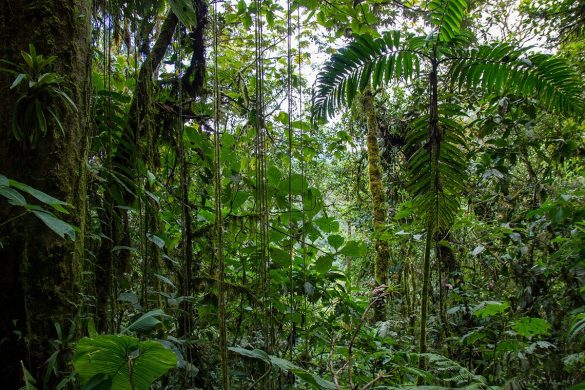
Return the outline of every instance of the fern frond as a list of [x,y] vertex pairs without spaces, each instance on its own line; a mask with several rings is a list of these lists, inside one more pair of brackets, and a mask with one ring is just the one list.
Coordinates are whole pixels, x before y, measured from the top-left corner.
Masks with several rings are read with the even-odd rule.
[[410,36],[403,37],[401,31],[390,31],[383,34],[381,38],[374,39],[368,35],[358,35],[349,45],[333,55],[317,78],[317,84],[313,98],[313,116],[326,119],[332,116],[337,108],[344,105],[350,106],[358,92],[364,91],[368,87],[376,88],[392,80],[408,80],[417,75],[420,69],[420,48],[425,44],[424,39],[414,39]]
[[534,54],[529,53],[529,48],[517,49],[508,44],[501,43],[468,50],[459,50],[453,53],[453,61],[449,75],[452,85],[462,88],[479,89],[487,93],[501,94],[512,93],[538,99],[548,110],[570,114],[578,113],[584,108],[583,93],[583,82],[578,72],[562,57],[540,53]]
[[486,387],[493,388],[488,386],[486,378],[476,374],[459,364],[459,363],[439,354],[427,353],[421,355],[429,360],[429,365],[439,378],[436,378],[447,384],[454,385],[458,388],[473,389],[485,389]]

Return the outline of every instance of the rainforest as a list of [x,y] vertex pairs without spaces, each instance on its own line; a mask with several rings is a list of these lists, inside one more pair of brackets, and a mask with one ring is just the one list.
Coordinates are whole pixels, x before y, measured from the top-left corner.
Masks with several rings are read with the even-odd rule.
[[0,388],[10,390],[357,389],[499,389],[504,390],[585,389],[585,0],[1,0],[0,21]]

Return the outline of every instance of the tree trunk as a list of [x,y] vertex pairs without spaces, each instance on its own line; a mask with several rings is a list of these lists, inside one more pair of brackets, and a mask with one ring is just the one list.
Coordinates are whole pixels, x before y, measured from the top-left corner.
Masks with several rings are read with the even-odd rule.
[[[463,277],[460,271],[460,265],[455,253],[452,248],[456,245],[449,231],[442,229],[436,233],[435,240],[436,247],[435,248],[436,258],[440,276],[439,280],[440,308],[439,314],[442,325],[441,330],[445,339],[450,338],[450,329],[446,312],[448,305],[448,292],[452,289],[461,289],[463,284]],[[467,298],[463,297],[464,304],[467,304]]]
[[[136,206],[135,194],[142,185],[139,176],[137,160],[141,159],[150,163],[154,158],[151,153],[154,143],[152,109],[154,88],[153,75],[163,59],[173,37],[178,20],[174,13],[170,12],[161,26],[161,30],[153,47],[140,67],[137,83],[129,111],[128,130],[122,136],[124,142],[119,142],[115,153],[112,157],[110,180],[106,184],[104,204],[108,215],[101,218],[102,224],[101,228],[103,233],[111,239],[103,239],[99,250],[101,254],[96,265],[96,280],[101,283],[96,290],[96,309],[98,330],[104,331],[113,330],[111,324],[116,301],[118,288],[117,281],[131,270],[131,254],[129,250],[120,250],[112,254],[114,246],[131,247],[130,229],[127,209],[116,207],[120,205],[131,207]],[[143,249],[145,261],[143,270],[156,270],[160,261],[159,249],[152,243],[144,242]],[[153,208],[157,206],[147,200],[145,204],[146,220],[147,225],[140,233],[143,241],[147,238],[142,236],[146,233],[159,234]],[[128,185],[134,193],[128,191],[112,178],[114,174],[136,184],[135,189]],[[147,307],[146,291],[147,283],[145,278],[143,285],[142,304]],[[142,46],[149,46],[144,41]],[[149,277],[145,271],[144,278]]]
[[[379,131],[379,125],[374,104],[374,98],[371,91],[366,91],[363,95],[361,101],[362,105],[367,121],[367,143],[369,186],[372,199],[375,248],[374,275],[376,286],[381,286],[386,284],[388,276],[390,256],[388,244],[386,240],[380,239],[386,220],[386,201],[382,181],[382,173],[380,155],[380,151],[378,143]],[[378,291],[381,295],[374,307],[374,321],[380,321],[384,320],[384,316],[385,301],[383,296],[384,290]]]
[[[439,207],[436,194],[440,193],[441,187],[439,172],[439,161],[441,141],[441,136],[438,124],[439,117],[438,112],[438,83],[437,76],[438,62],[434,53],[432,61],[432,69],[429,76],[430,97],[429,106],[429,148],[432,178],[431,181],[432,190],[435,195],[435,203],[429,213],[427,224],[426,239],[423,266],[423,283],[421,293],[421,312],[420,325],[419,352],[422,354],[427,352],[427,332],[428,306],[429,296],[431,292],[431,276],[430,267],[431,245],[435,238],[434,234],[437,226],[438,214]],[[420,369],[425,367],[425,359],[421,358],[419,362]]]
[[[87,117],[91,60],[89,49],[91,2],[87,0],[57,0],[53,1],[13,1],[0,6],[0,38],[2,42],[0,58],[22,64],[21,50],[28,51],[28,43],[34,44],[39,54],[58,56],[52,70],[64,76],[64,85],[78,108],[77,112],[67,107],[62,107],[60,119],[65,131],[63,136],[53,120],[47,123],[48,129],[46,135],[40,137],[34,148],[29,144],[15,140],[11,132],[12,114],[18,95],[16,91],[9,91],[12,76],[0,73],[0,138],[0,173],[45,192],[72,205],[67,221],[80,228],[75,242],[61,239],[37,219],[29,214],[5,225],[0,232],[0,284],[2,288],[0,303],[3,313],[1,324],[3,340],[0,344],[0,375],[4,389],[21,387],[20,359],[38,380],[52,351],[49,340],[57,338],[55,323],[59,323],[63,329],[63,335],[67,335],[72,322],[78,320],[81,292],[81,271],[84,248],[84,234],[86,191],[86,138],[89,121]],[[0,221],[5,221],[23,211],[0,199]],[[54,101],[55,105],[61,105],[62,101]]]

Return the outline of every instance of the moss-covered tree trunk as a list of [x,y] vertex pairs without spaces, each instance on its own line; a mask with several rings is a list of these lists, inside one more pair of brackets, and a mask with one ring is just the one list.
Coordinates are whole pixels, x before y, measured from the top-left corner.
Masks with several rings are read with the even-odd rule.
[[[21,50],[27,50],[30,43],[34,44],[38,53],[58,56],[52,70],[63,75],[65,85],[78,108],[77,112],[62,106],[61,122],[65,131],[63,136],[53,121],[48,122],[48,131],[33,148],[13,138],[11,130],[12,113],[18,96],[16,91],[9,91],[12,79],[4,72],[0,76],[0,173],[41,190],[72,205],[69,222],[79,227],[76,242],[63,240],[31,215],[18,218],[0,229],[0,306],[2,310],[1,330],[3,339],[0,345],[0,377],[3,388],[13,389],[21,386],[20,359],[38,380],[52,351],[49,340],[58,338],[54,323],[60,323],[66,336],[72,321],[76,321],[81,302],[81,271],[83,255],[86,185],[85,165],[86,143],[89,121],[87,116],[91,59],[89,48],[91,1],[56,0],[52,1],[11,1],[0,6],[0,58],[17,63],[22,63]],[[2,199],[0,203],[0,221],[5,221],[21,212]]]
[[[362,96],[361,100],[362,106],[367,122],[367,146],[369,187],[372,199],[374,236],[375,248],[374,275],[376,286],[381,286],[386,284],[388,276],[390,256],[389,253],[389,247],[387,241],[380,238],[384,226],[386,222],[386,216],[387,212],[385,194],[383,188],[380,152],[378,141],[380,130],[375,107],[373,94],[368,90]],[[380,321],[384,320],[384,304],[383,290],[376,290],[382,295],[378,297],[378,301],[374,307],[374,321]]]

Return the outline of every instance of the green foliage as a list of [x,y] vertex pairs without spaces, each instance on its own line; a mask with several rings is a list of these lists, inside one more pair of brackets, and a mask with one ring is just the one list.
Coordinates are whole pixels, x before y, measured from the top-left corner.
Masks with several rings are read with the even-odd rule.
[[429,115],[424,115],[413,121],[407,139],[407,147],[418,148],[408,161],[408,169],[410,177],[407,187],[413,196],[413,203],[425,221],[432,217],[436,223],[436,228],[449,229],[459,208],[459,195],[463,189],[466,175],[467,163],[462,151],[466,145],[464,130],[462,125],[452,118],[464,116],[460,106],[450,104],[439,105],[439,124],[442,136],[438,159],[437,172],[440,188],[435,189],[433,183],[435,176],[435,168],[432,163],[427,142]]
[[24,385],[20,390],[37,390],[37,387],[35,387],[36,383],[36,381],[29,371],[27,370],[22,361],[21,360],[20,365],[23,373],[23,377]]
[[304,369],[285,359],[270,355],[263,351],[258,349],[250,350],[238,347],[228,347],[229,350],[243,356],[255,359],[258,359],[271,366],[277,367],[284,371],[291,372],[315,389],[336,389],[335,384],[322,378],[319,376]]
[[[290,26],[284,3],[227,0],[219,8],[218,25],[197,18],[192,0],[131,3],[114,0],[95,17],[94,36],[104,47],[94,47],[93,106],[94,130],[91,141],[85,275],[87,283],[82,311],[93,317],[95,295],[105,301],[106,326],[130,334],[160,337],[161,343],[124,336],[99,336],[94,328],[79,344],[74,362],[86,389],[131,388],[146,388],[167,371],[164,383],[167,389],[218,388],[219,282],[212,227],[215,220],[213,131],[220,130],[221,212],[224,222],[226,325],[230,350],[239,356],[229,362],[234,388],[263,388],[265,383],[296,388],[423,388],[571,388],[582,375],[584,263],[582,124],[577,117],[559,121],[558,114],[579,116],[582,106],[582,81],[570,64],[581,60],[519,48],[510,43],[478,44],[485,38],[465,30],[471,23],[466,14],[482,4],[456,0],[403,3],[399,8],[384,1],[293,1]],[[354,102],[368,88],[376,97],[382,176],[388,211],[384,225],[373,235],[367,184],[363,114]],[[142,104],[135,78],[157,34],[156,23],[169,9],[181,21],[152,86],[152,102],[138,135],[128,127],[131,102]],[[65,203],[0,176],[0,195],[10,203],[32,213],[65,238],[67,227],[47,217],[67,210]],[[200,97],[187,98],[180,79],[192,53],[194,27],[207,22],[207,68]],[[333,55],[318,76],[313,101],[314,119],[330,118],[344,105],[351,109],[329,126],[314,127],[306,118],[307,60],[317,61],[313,48]],[[371,265],[377,239],[387,243],[392,257],[386,287],[372,290]],[[214,104],[209,93],[215,86],[215,53],[221,100],[219,130],[210,119]],[[384,320],[372,324],[372,307],[379,293],[387,298]],[[419,328],[425,327],[428,354],[412,354]],[[112,284],[103,292],[95,293],[108,266]],[[333,36],[349,38],[349,45],[337,51],[332,43]],[[209,51],[214,34],[219,38],[218,53]],[[28,200],[37,200],[42,208],[27,209]],[[291,26],[292,35],[290,51],[284,43]],[[261,92],[265,117],[257,112]],[[26,83],[22,78],[13,89],[23,91]],[[428,299],[427,316],[417,315]],[[257,66],[263,70],[262,91]],[[261,39],[265,52],[253,45]],[[436,87],[436,102],[429,98]]]
[[124,332],[130,331],[135,332],[139,334],[145,334],[149,332],[162,323],[160,319],[163,318],[168,318],[169,316],[165,314],[162,309],[155,309],[146,313],[141,316],[126,328]]
[[173,12],[177,16],[181,23],[187,27],[192,28],[197,25],[197,17],[195,11],[193,7],[192,1],[188,0],[169,0],[170,5]]
[[529,338],[536,336],[540,336],[549,334],[551,326],[548,322],[544,320],[539,318],[522,317],[512,323],[512,327],[515,332],[524,337]]
[[432,353],[427,353],[422,355],[424,358],[428,359],[429,366],[431,367],[430,371],[434,373],[439,381],[449,386],[456,386],[456,388],[474,389],[475,388],[494,388],[489,386],[486,378],[480,375],[475,374],[471,371],[458,363],[444,356]]
[[126,390],[131,389],[148,390],[154,380],[176,366],[176,359],[175,354],[156,341],[141,341],[137,338],[129,336],[109,335],[101,335],[90,338],[83,338],[78,342],[75,355],[73,359],[73,364],[83,384],[85,389],[93,389],[108,388],[112,390]]
[[531,53],[526,49],[518,49],[506,43],[497,44],[464,50],[455,50],[450,54],[453,58],[450,75],[453,84],[473,90],[477,88],[484,93],[492,93],[501,95],[516,94],[527,97],[536,97],[548,110],[568,113],[579,113],[583,109],[582,88],[582,78],[575,70],[567,59],[557,56],[539,53]]
[[[57,217],[51,212],[40,206],[28,203],[22,193],[28,194],[42,203],[43,205],[52,207],[55,211],[68,214],[66,207],[67,203],[59,200],[45,193],[18,181],[0,175],[0,195],[4,197],[10,205],[25,208],[25,214],[29,212],[33,214],[54,232],[62,238],[68,237],[74,241],[76,237],[76,228]],[[0,223],[0,227],[8,222]]]
[[575,318],[574,322],[569,331],[569,335],[571,338],[580,336],[580,335],[585,333],[585,313],[580,313],[575,316]]
[[472,309],[474,315],[480,318],[485,318],[504,313],[509,307],[509,305],[507,302],[487,301],[489,302],[482,302]]
[[467,7],[467,0],[433,0],[428,3],[428,7],[432,25],[437,26],[438,34],[438,39],[443,42],[448,42],[454,39],[459,34],[463,20]]
[[76,111],[77,107],[64,88],[63,83],[63,78],[57,73],[50,71],[51,65],[56,61],[57,57],[53,56],[46,57],[41,54],[37,54],[35,47],[30,43],[28,52],[22,51],[23,63],[16,64],[3,60],[1,61],[10,66],[1,70],[16,75],[10,89],[18,91],[18,97],[14,108],[12,122],[12,131],[15,138],[20,141],[27,140],[33,148],[40,137],[45,136],[52,119],[64,137],[65,133],[60,117],[64,108]]
[[[499,94],[514,93],[529,97],[536,97],[549,109],[568,113],[577,112],[584,106],[580,93],[582,80],[566,59],[548,54],[529,54],[526,49],[517,49],[507,43],[498,43],[493,45],[470,49],[445,50],[441,63],[450,63],[449,77],[453,84],[470,89],[480,88],[485,93],[495,93]],[[339,106],[352,104],[357,92],[369,87],[376,88],[392,80],[416,78],[420,77],[420,63],[427,58],[428,42],[422,37],[409,36],[403,37],[399,31],[392,31],[375,40],[368,36],[359,36],[346,47],[333,56],[319,75],[317,89],[313,101],[315,116],[329,118]]]

